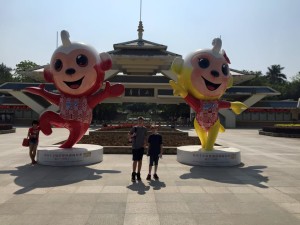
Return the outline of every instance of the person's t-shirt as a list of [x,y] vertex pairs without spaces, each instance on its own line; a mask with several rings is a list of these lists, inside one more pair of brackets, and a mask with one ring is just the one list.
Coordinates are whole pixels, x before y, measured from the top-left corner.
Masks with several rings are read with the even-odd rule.
[[151,134],[148,139],[149,146],[148,155],[150,156],[154,156],[160,154],[160,147],[162,143],[162,136],[158,133],[154,133],[156,134]]
[[132,139],[132,148],[134,149],[138,149],[144,147],[144,145],[145,139],[147,135],[147,131],[146,127],[142,126],[135,126],[131,129],[130,134],[135,134],[135,135]]
[[29,127],[29,139],[34,141],[38,141],[39,139],[39,133],[40,129],[39,127],[35,128],[31,127],[30,129]]

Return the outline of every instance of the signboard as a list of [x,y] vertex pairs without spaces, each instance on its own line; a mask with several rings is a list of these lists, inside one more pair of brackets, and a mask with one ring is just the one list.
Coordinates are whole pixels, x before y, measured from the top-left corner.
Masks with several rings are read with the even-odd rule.
[[125,96],[128,97],[154,97],[154,88],[125,88]]

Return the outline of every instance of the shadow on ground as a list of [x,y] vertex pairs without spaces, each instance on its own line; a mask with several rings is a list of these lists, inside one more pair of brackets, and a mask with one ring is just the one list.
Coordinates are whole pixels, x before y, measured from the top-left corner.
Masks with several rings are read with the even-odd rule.
[[14,181],[19,187],[24,187],[14,193],[15,194],[22,194],[28,192],[37,188],[42,188],[62,186],[80,182],[86,180],[96,180],[102,178],[101,174],[106,174],[119,173],[122,171],[112,170],[100,170],[89,168],[84,166],[72,167],[53,167],[38,165],[33,166],[31,165],[26,165],[22,166],[16,167],[16,170],[12,170],[0,171],[0,174],[9,174],[16,177]]
[[150,190],[150,186],[151,188],[152,186],[153,190],[159,190],[166,187],[166,185],[165,183],[158,180],[151,180],[151,181],[147,183],[150,185],[144,185],[146,184],[141,181],[139,182],[133,182],[131,185],[127,186],[127,188],[133,191],[135,191],[139,194],[142,195],[146,194],[146,192]]
[[147,186],[141,181],[137,182],[134,182],[128,186],[126,187],[129,189],[136,192],[141,195],[147,194],[145,193],[150,190],[150,186]]
[[158,180],[151,180],[149,183],[149,185],[153,187],[153,190],[159,190],[166,187],[166,184],[165,183]]
[[269,187],[263,184],[269,182],[269,178],[260,174],[264,171],[262,170],[268,168],[265,166],[254,166],[244,167],[244,164],[237,167],[205,167],[195,166],[191,168],[189,173],[184,174],[179,177],[182,179],[204,179],[222,183],[238,184],[242,185],[244,184],[248,184],[263,188],[267,188]]

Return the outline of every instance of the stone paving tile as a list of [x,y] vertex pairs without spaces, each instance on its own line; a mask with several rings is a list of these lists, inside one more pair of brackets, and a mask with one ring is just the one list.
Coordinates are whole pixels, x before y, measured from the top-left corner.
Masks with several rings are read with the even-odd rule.
[[230,203],[239,202],[239,200],[235,194],[231,193],[215,193],[211,194],[211,195],[214,200],[214,202],[226,202]]
[[262,193],[262,197],[263,196],[273,202],[284,203],[296,203],[299,202],[295,199],[286,194],[278,193],[280,194],[276,193]]
[[300,214],[300,203],[298,202],[296,203],[278,203],[279,206],[291,213]]
[[205,193],[204,189],[202,187],[198,186],[179,186],[178,188],[180,193]]
[[127,188],[124,186],[104,186],[102,190],[101,189],[101,193],[127,193]]
[[0,198],[0,204],[4,203],[8,201],[12,198],[16,196],[17,195],[11,194],[7,194],[1,193]]
[[300,194],[300,188],[298,187],[280,187],[276,186],[278,187],[273,187],[283,193],[290,194]]
[[126,203],[124,202],[97,202],[94,206],[93,211],[92,209],[91,214],[114,214],[114,213],[118,214],[123,213],[124,215],[126,207]]
[[81,203],[92,203],[92,204],[96,203],[98,198],[99,198],[99,195],[95,193],[75,193],[73,194],[68,194],[64,200],[62,200],[66,203],[72,203],[76,204]]
[[75,193],[78,188],[79,187],[73,186],[67,185],[69,186],[63,186],[53,187],[49,192],[50,194],[55,193],[65,193],[69,194],[71,193]]
[[[87,222],[89,218],[89,215],[81,215],[75,214],[77,215],[56,215],[51,218],[49,222],[49,225],[85,225]],[[41,224],[43,224],[42,222]]]
[[182,196],[185,202],[213,202],[214,200],[213,196],[212,194],[204,193],[182,193]]
[[12,221],[16,220],[16,215],[0,215],[0,225],[7,225],[11,223]]
[[235,193],[257,193],[256,191],[249,187],[241,186],[243,187],[238,186],[240,187],[226,187],[228,188],[230,192]]
[[16,215],[24,213],[27,209],[31,206],[30,203],[26,202],[27,203],[4,203],[0,205],[0,215]]
[[221,213],[221,211],[217,204],[218,203],[212,202],[188,202],[187,204],[189,208],[189,211],[192,213],[206,214]]
[[154,203],[156,200],[154,193],[149,193],[141,195],[134,193],[129,193],[127,196],[127,203]]
[[78,187],[75,191],[75,193],[100,193],[102,191],[103,187],[104,186],[78,186]]
[[13,197],[6,201],[6,203],[22,203],[27,202],[33,204],[39,201],[44,195],[40,194],[39,195],[37,194],[24,194],[22,195],[14,195]]
[[146,213],[155,214],[157,213],[157,207],[155,202],[127,202],[126,207],[126,209],[125,213],[128,214],[126,213],[132,214],[130,213],[137,214],[148,214]]
[[97,200],[95,201],[100,202],[122,202],[126,203],[127,201],[127,193],[99,193],[101,194],[97,194]]
[[198,224],[192,215],[193,214],[185,213],[178,213],[176,214],[159,214],[160,221],[160,225],[196,225]]
[[206,193],[231,193],[229,189],[227,188],[229,187],[219,187],[209,186],[205,186],[203,187],[202,187]]
[[159,218],[159,215],[156,213],[152,213],[147,214],[125,214],[124,223],[124,225],[161,225]]
[[[46,225],[50,224],[50,222],[52,218],[52,216],[48,215],[18,215],[8,224],[11,225],[28,225],[26,224],[35,225]],[[0,223],[1,225],[1,221]]]
[[57,202],[53,202],[51,203],[38,203],[27,205],[27,208],[21,213],[28,215],[26,214],[33,215],[52,215],[56,214],[57,209],[60,208],[60,210],[63,203],[62,202],[58,203]]
[[86,223],[86,225],[123,225],[124,221],[125,214],[91,214],[88,219]]
[[235,193],[234,195],[238,198],[238,202],[264,202],[268,201],[268,199],[262,195],[257,193],[245,193],[239,194],[241,193]]
[[279,206],[278,208],[277,204],[270,202],[235,202],[233,205],[232,202],[216,202],[217,205],[223,214],[257,214],[263,212],[266,214],[273,214],[282,213],[283,211]]
[[182,194],[178,193],[163,193],[155,192],[154,197],[155,195],[155,201],[158,202],[184,202],[184,198]]
[[157,205],[157,209],[160,214],[169,213],[190,213],[190,210],[187,203],[181,202],[157,202],[156,205]]
[[[143,158],[142,182],[132,183],[130,179],[131,171],[131,155],[104,155],[104,161],[90,166],[78,167],[64,167],[32,166],[28,165],[28,153],[22,150],[19,144],[8,148],[0,138],[1,149],[0,155],[10,155],[9,160],[0,157],[0,225],[22,224],[25,220],[27,224],[141,224],[212,224],[249,225],[300,224],[300,169],[299,158],[294,157],[298,152],[300,140],[286,138],[283,144],[282,139],[263,137],[253,130],[241,130],[229,129],[228,133],[223,134],[218,137],[218,142],[241,149],[243,165],[239,167],[222,168],[189,166],[178,163],[175,155],[165,155],[164,159],[160,161],[159,171],[160,181],[145,181],[148,172],[147,157]],[[11,141],[26,134],[27,128],[20,133],[7,136]],[[50,135],[46,141],[55,140],[54,136]],[[237,135],[236,141],[232,141],[232,135]]]

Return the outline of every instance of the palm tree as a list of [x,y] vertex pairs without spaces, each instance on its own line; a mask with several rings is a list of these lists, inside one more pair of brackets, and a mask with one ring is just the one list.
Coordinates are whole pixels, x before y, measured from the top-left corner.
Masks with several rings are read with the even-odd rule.
[[268,67],[268,72],[266,73],[266,77],[272,85],[273,84],[280,84],[285,83],[287,78],[285,74],[282,73],[282,70],[285,68],[278,65],[271,65],[271,67]]

